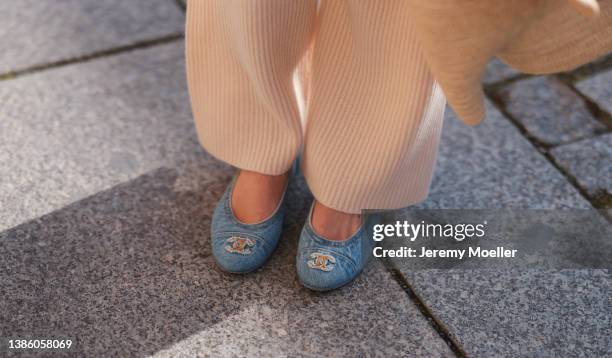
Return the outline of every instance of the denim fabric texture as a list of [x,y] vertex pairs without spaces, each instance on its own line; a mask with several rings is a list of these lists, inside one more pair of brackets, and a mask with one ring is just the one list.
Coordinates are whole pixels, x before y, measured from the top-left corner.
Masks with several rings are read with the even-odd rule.
[[231,196],[237,177],[235,177],[229,185],[216,207],[213,214],[211,228],[211,234],[212,252],[219,266],[225,271],[233,273],[246,273],[254,271],[261,267],[270,257],[276,248],[282,233],[283,221],[285,214],[285,205],[286,189],[276,210],[266,219],[257,223],[249,224],[240,222],[235,216],[231,207]]
[[376,215],[364,215],[361,227],[348,239],[341,241],[334,241],[323,238],[314,231],[311,223],[312,207],[306,221],[299,240],[296,262],[298,278],[305,287],[317,291],[326,291],[338,288],[347,284],[356,278],[363,270],[372,255],[372,251],[375,245],[369,229],[376,219]]

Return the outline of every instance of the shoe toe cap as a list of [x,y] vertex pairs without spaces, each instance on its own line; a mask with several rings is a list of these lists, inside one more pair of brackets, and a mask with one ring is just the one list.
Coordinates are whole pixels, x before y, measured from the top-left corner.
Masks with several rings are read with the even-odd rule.
[[251,234],[241,233],[219,233],[212,236],[212,242],[213,254],[220,267],[226,271],[234,273],[245,273],[253,271],[263,265],[273,251],[273,247],[267,244],[264,239]]
[[300,282],[306,287],[313,290],[322,291],[332,290],[340,287],[350,282],[358,275],[360,271],[350,259],[341,255],[321,250],[306,250],[300,253],[297,258],[297,272]]

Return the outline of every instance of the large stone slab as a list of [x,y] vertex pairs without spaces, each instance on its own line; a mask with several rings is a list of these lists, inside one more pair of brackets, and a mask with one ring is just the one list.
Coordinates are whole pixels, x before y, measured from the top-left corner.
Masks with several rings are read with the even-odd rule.
[[4,82],[0,90],[0,100],[4,106],[0,116],[0,159],[3,174],[0,180],[0,227],[0,281],[6,294],[0,302],[0,332],[14,336],[62,336],[76,339],[76,349],[89,356],[255,355],[260,356],[332,355],[341,356],[390,355],[450,356],[450,349],[379,262],[375,261],[355,283],[330,294],[313,294],[296,282],[294,261],[297,238],[310,199],[303,182],[293,183],[290,193],[291,218],[287,224],[286,235],[270,263],[252,276],[231,276],[216,270],[208,242],[210,214],[232,174],[230,168],[207,156],[199,146],[192,122],[184,76],[184,49],[179,42],[41,72]]
[[115,47],[130,45],[138,41],[149,40],[183,32],[183,13],[173,0],[107,0],[103,1],[89,0],[66,0],[62,1],[38,0],[22,0],[3,5],[0,9],[0,42],[2,46],[0,53],[0,74],[63,60],[74,58]]
[[593,196],[608,195],[612,195],[612,134],[607,134],[554,148],[551,153],[557,163],[575,178],[581,187]]
[[608,270],[513,270],[501,272],[470,270],[440,271],[410,275],[411,283],[420,288],[423,295],[435,312],[459,338],[465,350],[473,357],[600,357],[609,356],[611,329],[610,296],[612,292],[612,276]]
[[608,71],[597,74],[576,84],[577,89],[597,103],[599,106],[610,114],[612,114],[612,70],[608,70]]
[[[609,348],[610,324],[612,313],[608,305],[612,286],[610,274],[604,271],[588,270],[542,271],[538,270],[416,270],[410,260],[393,259],[392,263],[400,270],[424,302],[445,325],[469,355],[477,357],[506,356],[603,356]],[[418,207],[432,209],[437,208],[474,209],[517,208],[523,209],[588,208],[592,206],[579,193],[519,132],[516,128],[488,103],[486,121],[474,128],[465,127],[452,113],[448,113],[443,131],[439,159],[430,197]]]
[[378,260],[374,261],[354,283],[328,294],[316,294],[300,286],[296,278],[294,259],[298,234],[310,200],[302,179],[291,184],[288,199],[290,212],[281,244],[270,261],[258,272],[245,276],[226,274],[216,268],[209,244],[210,217],[213,208],[231,177],[231,169],[209,158],[176,168],[161,168],[0,234],[0,277],[3,287],[3,298],[0,302],[0,331],[5,336],[68,337],[75,340],[75,356],[99,357],[120,356],[125,357],[264,356],[332,356],[337,357],[386,356],[453,356],[447,345]]
[[590,136],[599,131],[605,130],[605,126],[596,119],[588,109],[585,102],[572,90],[562,82],[552,77],[535,77],[515,82],[500,90],[499,95],[509,113],[524,126],[529,133],[543,143],[549,145],[556,145]]
[[178,42],[45,71],[1,82],[0,91],[0,164],[2,173],[0,180],[0,230],[8,228],[135,177],[164,165],[200,158],[204,155],[194,132],[184,74],[184,50],[182,44]]

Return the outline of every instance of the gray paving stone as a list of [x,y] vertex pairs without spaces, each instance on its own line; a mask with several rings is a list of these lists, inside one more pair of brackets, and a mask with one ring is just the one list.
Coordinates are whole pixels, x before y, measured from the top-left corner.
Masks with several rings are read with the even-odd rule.
[[217,269],[211,255],[208,235],[211,211],[231,177],[231,169],[214,161],[207,159],[174,168],[161,168],[0,234],[0,277],[5,295],[0,302],[0,332],[14,336],[31,335],[41,337],[62,335],[76,339],[75,356],[101,357],[120,356],[190,357],[199,356],[332,356],[336,357],[377,356],[453,356],[448,347],[379,261],[373,261],[362,276],[350,285],[328,294],[317,294],[301,287],[296,279],[294,260],[298,234],[310,200],[303,181],[291,183],[288,199],[291,213],[286,226],[285,236],[272,259],[258,272],[245,276],[226,274]]
[[31,67],[37,65],[73,58],[114,47],[129,45],[139,41],[148,40],[183,32],[184,16],[178,5],[171,0],[107,0],[103,1],[89,0],[66,0],[62,1],[38,0],[21,0],[0,7],[0,42],[2,46],[0,53],[0,74]]
[[500,59],[495,58],[487,64],[482,80],[483,84],[491,84],[505,80],[514,77],[521,74],[520,72],[508,66],[499,60]]
[[542,142],[548,145],[556,145],[590,136],[597,132],[605,129],[604,125],[594,118],[587,108],[585,103],[579,96],[563,83],[553,77],[536,77],[515,82],[500,90],[499,94],[506,107],[507,111],[523,125],[529,133]]
[[450,328],[459,336],[466,351],[473,357],[602,357],[610,354],[610,337],[612,333],[612,314],[610,310],[610,296],[612,292],[612,277],[609,270],[562,270],[558,271],[520,270],[497,272],[470,270],[450,270],[410,275],[411,284],[428,289],[422,291],[428,303]]
[[612,195],[612,133],[607,134],[554,148],[551,152],[557,163],[574,177],[583,188],[592,196],[607,195]]
[[576,88],[595,102],[603,109],[612,115],[612,69],[605,72],[597,74],[592,77],[579,82],[576,84]]
[[201,158],[204,154],[194,133],[184,75],[184,50],[182,44],[178,42],[45,71],[2,82],[0,89],[0,101],[3,105],[0,115],[0,165],[3,171],[0,179],[0,230],[8,228],[130,179],[161,166]]
[[487,117],[483,122],[474,128],[463,125],[449,109],[446,114],[437,165],[429,196],[420,207],[429,208],[479,209],[484,208],[590,208],[591,206],[579,193],[519,132],[491,103],[486,101]]
[[[612,315],[607,298],[611,296],[612,281],[608,272],[595,270],[571,270],[546,272],[537,270],[414,270],[409,260],[393,259],[392,263],[401,271],[424,301],[441,320],[470,356],[480,357],[503,356],[507,357],[522,356],[552,357],[559,356],[604,356],[608,349]],[[488,116],[484,122],[475,128],[464,126],[452,113],[448,113],[443,131],[439,162],[429,198],[418,207],[424,208],[463,208],[467,209],[526,208],[550,209],[557,208],[587,208],[592,207],[565,179],[500,113],[487,103]]]

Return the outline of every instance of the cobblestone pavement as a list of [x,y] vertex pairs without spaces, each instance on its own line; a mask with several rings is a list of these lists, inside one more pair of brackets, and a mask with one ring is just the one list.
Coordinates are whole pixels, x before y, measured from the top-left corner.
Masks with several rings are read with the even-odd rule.
[[[294,273],[294,256],[298,234],[311,198],[303,180],[292,183],[289,200],[292,209],[281,244],[270,263],[253,275],[237,277],[220,272],[214,265],[207,240],[211,211],[233,173],[230,168],[207,155],[199,146],[192,123],[184,74],[183,1],[170,0],[65,0],[23,0],[0,9],[0,215],[0,337],[73,337],[76,341],[74,356],[359,356],[603,356],[610,353],[612,279],[608,270],[501,271],[414,270],[402,260],[376,260],[354,284],[328,294],[316,294],[300,287]],[[484,77],[488,118],[475,128],[465,127],[450,110],[446,115],[439,159],[430,196],[420,208],[598,208],[612,217],[612,55],[574,71],[554,76],[527,76],[493,60]]]

